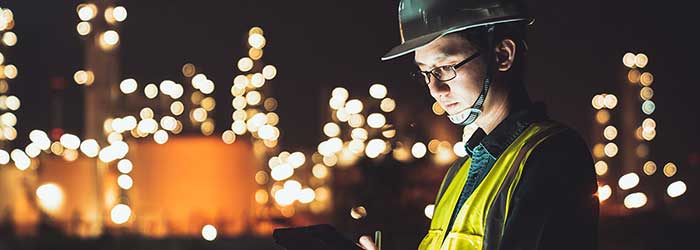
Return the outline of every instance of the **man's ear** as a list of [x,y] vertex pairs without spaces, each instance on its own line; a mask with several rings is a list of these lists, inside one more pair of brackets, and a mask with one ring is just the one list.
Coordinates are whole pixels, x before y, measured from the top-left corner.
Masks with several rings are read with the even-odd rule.
[[518,49],[515,42],[511,39],[504,39],[495,48],[497,67],[498,70],[504,72],[509,70],[512,66],[514,62],[516,54],[516,49]]

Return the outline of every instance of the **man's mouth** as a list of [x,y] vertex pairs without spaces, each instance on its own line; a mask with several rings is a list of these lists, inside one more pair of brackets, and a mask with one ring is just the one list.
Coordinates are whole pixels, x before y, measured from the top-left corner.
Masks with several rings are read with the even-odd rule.
[[445,109],[451,109],[457,106],[458,104],[458,102],[452,102],[454,103],[449,103],[445,105]]

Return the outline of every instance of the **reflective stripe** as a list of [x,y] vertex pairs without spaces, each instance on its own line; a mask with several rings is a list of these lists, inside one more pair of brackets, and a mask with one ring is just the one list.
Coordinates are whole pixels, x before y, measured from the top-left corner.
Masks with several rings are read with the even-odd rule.
[[436,207],[439,203],[439,201],[447,188],[452,181],[452,180],[464,164],[469,158],[470,157],[465,157],[457,160],[448,170],[439,189],[436,200],[435,205]]
[[[511,197],[516,187],[527,159],[536,146],[548,137],[557,133],[563,129],[550,122],[532,124],[516,138],[501,155],[486,176],[468,199],[459,212],[450,233],[446,231],[455,206],[465,182],[471,162],[469,157],[461,166],[453,165],[442,184],[440,193],[436,202],[435,213],[428,233],[419,245],[419,250],[484,249],[495,249],[499,245],[507,215]],[[451,178],[451,172],[455,172]]]

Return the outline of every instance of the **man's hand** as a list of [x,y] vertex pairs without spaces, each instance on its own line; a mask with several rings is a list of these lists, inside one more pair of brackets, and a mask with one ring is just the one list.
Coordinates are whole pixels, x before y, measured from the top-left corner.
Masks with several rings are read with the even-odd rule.
[[377,247],[370,236],[365,236],[367,235],[361,237],[360,236],[359,243],[363,249],[368,250],[377,250]]

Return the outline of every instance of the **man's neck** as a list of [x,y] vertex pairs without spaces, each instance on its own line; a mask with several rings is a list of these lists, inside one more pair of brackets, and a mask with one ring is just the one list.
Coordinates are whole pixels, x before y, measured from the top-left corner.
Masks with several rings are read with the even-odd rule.
[[497,94],[491,97],[492,99],[486,102],[491,102],[485,105],[484,111],[481,115],[475,122],[486,134],[490,134],[510,113],[514,107],[517,107],[530,105],[531,102],[525,91],[522,93],[518,92],[518,94],[510,93],[505,93],[501,95]]
[[507,101],[503,101],[495,104],[487,110],[475,121],[480,128],[487,134],[490,134],[497,126],[499,124],[507,117],[510,112],[510,108]]

